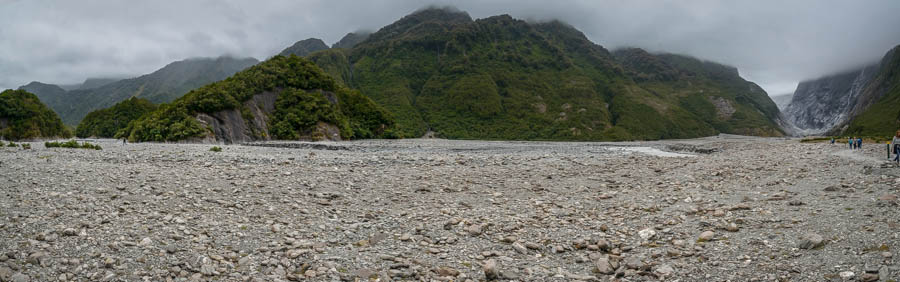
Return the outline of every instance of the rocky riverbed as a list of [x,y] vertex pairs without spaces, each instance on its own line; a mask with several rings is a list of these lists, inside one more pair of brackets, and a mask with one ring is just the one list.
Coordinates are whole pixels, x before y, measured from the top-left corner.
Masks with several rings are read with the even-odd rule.
[[341,280],[420,281],[514,280],[523,281],[900,281],[900,168],[887,163],[883,145],[866,144],[862,151],[849,151],[846,146],[790,140],[721,136],[694,140],[618,143],[493,142],[481,141],[411,140],[328,143],[272,143],[224,146],[222,152],[210,152],[211,145],[159,144],[121,144],[111,140],[100,140],[103,150],[48,148],[34,142],[31,149],[0,147],[0,281],[337,281]]

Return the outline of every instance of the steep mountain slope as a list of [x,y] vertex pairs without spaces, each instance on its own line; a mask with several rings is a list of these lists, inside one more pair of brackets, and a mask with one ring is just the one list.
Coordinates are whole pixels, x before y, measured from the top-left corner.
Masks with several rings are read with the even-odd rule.
[[294,55],[303,57],[308,55],[311,53],[322,50],[329,49],[328,45],[327,45],[320,39],[314,38],[310,38],[304,40],[298,41],[291,46],[283,50],[283,51],[278,54],[282,56],[287,56]]
[[226,79],[192,91],[170,104],[164,104],[158,109],[130,123],[122,133],[133,141],[178,141],[182,140],[233,143],[260,140],[283,139],[339,140],[353,138],[391,137],[392,118],[389,113],[361,94],[343,87],[308,60],[293,55],[289,57],[277,56]]
[[797,128],[800,134],[807,135],[823,134],[832,135],[863,135],[867,136],[892,135],[900,126],[900,86],[900,45],[887,52],[880,62],[861,68],[800,83],[790,103],[783,113]]
[[844,134],[875,136],[890,136],[900,129],[900,44],[888,52],[879,63],[877,74],[871,80],[862,91],[856,104],[850,112],[852,118],[842,126],[837,127],[835,131],[842,130]]
[[[146,99],[153,103],[171,102],[191,90],[210,83],[221,80],[259,62],[255,59],[249,58],[240,59],[229,57],[218,58],[197,58],[184,60],[171,63],[153,73],[134,78],[120,80],[92,89],[81,89],[66,92],[62,94],[38,91],[38,96],[47,99],[48,106],[57,112],[65,124],[77,125],[87,113],[95,110],[109,107],[132,96]],[[24,89],[35,89],[36,84],[31,87],[25,85]]]
[[802,135],[811,135],[822,134],[847,121],[851,116],[850,112],[856,105],[863,90],[878,70],[876,65],[842,73],[813,80],[801,82],[798,86],[790,103],[784,111],[791,123],[798,129],[798,133]]
[[[465,12],[443,9],[426,9],[407,16],[381,29],[351,49],[337,49],[314,53],[309,58],[348,86],[358,89],[394,113],[402,136],[418,137],[431,130],[446,138],[588,140],[611,140],[681,138],[713,135],[720,132],[761,135],[781,135],[776,107],[761,88],[740,78],[735,69],[675,55],[655,55],[626,51],[615,57],[602,47],[591,42],[578,30],[559,22],[529,23],[503,15],[473,21]],[[642,59],[652,60],[645,65]]]
[[126,127],[131,121],[135,120],[144,114],[154,110],[158,107],[149,101],[141,98],[132,97],[116,104],[109,108],[97,110],[89,113],[86,116],[79,124],[75,131],[75,136],[83,138],[90,137],[111,138],[115,137],[116,133]]
[[57,115],[40,101],[37,96],[24,90],[7,90],[0,93],[0,138],[11,140],[60,137],[68,137],[72,135],[65,127]]
[[359,31],[357,32],[353,32],[349,33],[336,43],[332,45],[332,48],[342,48],[347,49],[355,47],[358,44],[367,39],[371,34],[371,32]]

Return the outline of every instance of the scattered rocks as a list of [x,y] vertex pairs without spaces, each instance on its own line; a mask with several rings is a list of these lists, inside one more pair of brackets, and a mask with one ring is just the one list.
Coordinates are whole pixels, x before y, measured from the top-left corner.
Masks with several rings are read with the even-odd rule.
[[[494,280],[537,281],[772,281],[841,280],[840,272],[854,272],[850,281],[885,281],[897,275],[898,222],[896,170],[861,167],[868,151],[854,152],[858,158],[845,158],[828,147],[782,140],[723,136],[687,141],[723,149],[719,153],[679,159],[603,150],[604,143],[502,142],[429,140],[355,141],[346,145],[353,150],[334,151],[305,148],[228,147],[228,154],[210,154],[204,146],[169,144],[105,144],[103,151],[0,150],[0,179],[4,179],[0,207],[0,281],[26,280],[43,281],[464,281]],[[833,183],[834,191],[824,192],[822,183]]]

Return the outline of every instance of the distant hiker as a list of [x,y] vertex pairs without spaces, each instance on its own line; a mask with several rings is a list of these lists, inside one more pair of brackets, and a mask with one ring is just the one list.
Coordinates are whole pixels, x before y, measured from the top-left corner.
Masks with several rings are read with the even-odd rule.
[[835,144],[835,138],[832,137],[831,140],[831,144]]
[[860,136],[857,140],[857,149],[861,149],[862,143],[863,141],[861,137]]
[[898,130],[892,140],[891,145],[893,149],[895,156],[894,161],[900,163],[900,130]]
[[127,138],[125,137],[122,138],[123,143],[121,144],[126,145],[127,143]]
[[848,140],[849,148],[852,150],[854,146],[854,143],[852,138],[848,137]]

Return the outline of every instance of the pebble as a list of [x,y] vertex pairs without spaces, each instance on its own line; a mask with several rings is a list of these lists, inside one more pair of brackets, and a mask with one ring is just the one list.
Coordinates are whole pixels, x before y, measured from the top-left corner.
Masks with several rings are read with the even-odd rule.
[[12,275],[10,279],[11,282],[25,282],[29,281],[29,277],[21,273],[17,273],[13,275]]
[[702,242],[711,240],[714,238],[715,234],[713,231],[703,231],[698,237],[698,241]]
[[654,228],[645,228],[647,229],[640,230],[638,233],[640,238],[645,241],[651,239],[657,235],[656,231],[652,229]]
[[842,271],[844,272],[840,272],[839,275],[840,277],[846,280],[848,280],[854,277],[855,275],[855,273],[851,271]]
[[607,275],[615,273],[615,269],[611,264],[608,258],[609,257],[602,257],[596,260],[595,261],[595,271],[598,273],[603,274],[607,274]]
[[501,279],[500,271],[497,265],[497,263],[494,259],[490,259],[490,260],[485,261],[482,266],[482,269],[485,275],[485,279],[488,280],[497,280]]
[[825,245],[824,238],[820,235],[812,233],[807,233],[801,237],[799,242],[797,246],[801,249],[813,249],[821,247]]

